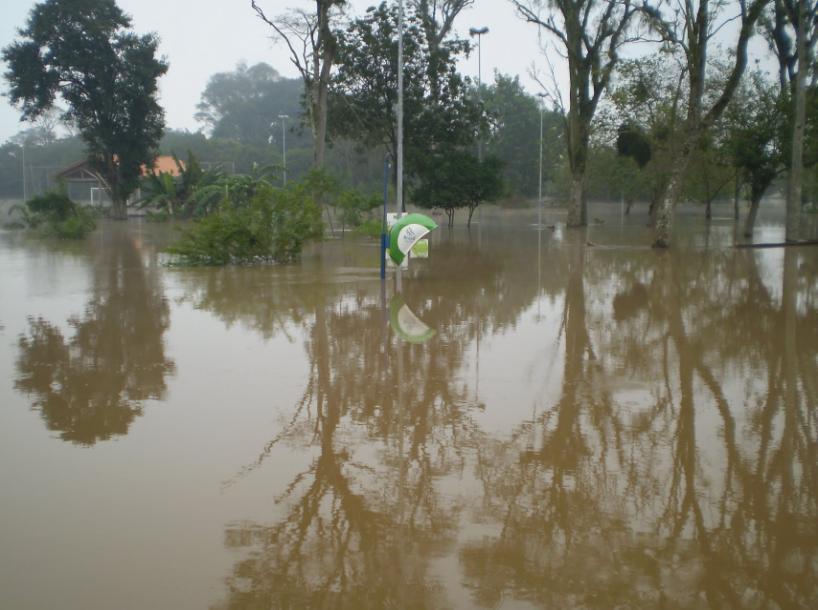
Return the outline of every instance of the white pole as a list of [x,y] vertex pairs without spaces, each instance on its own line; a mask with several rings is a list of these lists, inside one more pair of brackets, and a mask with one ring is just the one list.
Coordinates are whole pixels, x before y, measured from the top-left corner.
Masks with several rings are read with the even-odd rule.
[[399,0],[398,29],[398,85],[397,116],[397,164],[396,168],[397,174],[396,211],[399,218],[403,210],[403,110],[403,90],[404,86],[403,69],[403,33],[404,9],[403,0]]
[[24,203],[28,200],[27,185],[26,171],[25,150],[26,150],[25,143],[25,139],[22,142],[22,168],[23,190],[23,201]]
[[287,183],[287,171],[286,148],[286,120],[290,117],[286,114],[282,114],[277,117],[281,119],[282,125],[282,144],[283,166],[283,186],[286,187]]
[[[396,189],[396,208],[397,218],[400,218],[403,210],[403,155],[403,88],[404,84],[403,73],[403,32],[404,10],[403,0],[399,0],[398,27],[398,94],[396,114],[397,114],[397,147],[396,154],[397,158],[396,163],[397,180]],[[396,288],[399,293],[402,288],[401,283],[401,270],[400,265],[397,265],[396,272]]]
[[544,116],[542,100],[540,101],[540,121],[539,154],[539,174],[538,197],[538,230],[542,231],[542,209],[543,205],[542,194],[543,172],[543,116]]

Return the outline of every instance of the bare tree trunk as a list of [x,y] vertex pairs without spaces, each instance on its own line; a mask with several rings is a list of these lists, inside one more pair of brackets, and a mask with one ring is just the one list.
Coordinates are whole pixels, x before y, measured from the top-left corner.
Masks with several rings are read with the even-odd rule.
[[683,156],[674,168],[672,172],[663,196],[657,206],[654,226],[655,238],[653,245],[654,248],[666,248],[670,247],[674,213],[678,194],[681,188],[687,164],[687,158]]
[[116,220],[127,220],[127,202],[119,196],[115,196],[111,193],[112,200],[111,217]]
[[318,83],[318,101],[315,113],[314,146],[313,166],[316,168],[323,168],[325,160],[327,129],[328,93],[328,88],[327,83]]
[[734,219],[737,223],[740,218],[740,202],[742,183],[739,175],[736,175],[734,187]]
[[318,27],[320,40],[319,42],[320,48],[316,50],[316,54],[320,53],[321,67],[315,66],[316,80],[313,85],[316,91],[315,128],[314,155],[314,167],[323,169],[325,158],[327,131],[328,99],[329,84],[332,66],[335,60],[335,40],[329,24],[329,13],[333,3],[333,0],[317,0]]
[[797,6],[799,26],[796,33],[796,42],[798,62],[798,70],[795,78],[794,97],[795,108],[792,138],[792,150],[787,195],[786,241],[790,242],[799,240],[802,191],[803,185],[803,156],[806,109],[806,77],[808,62],[806,46],[806,32],[808,25],[804,22],[807,14],[806,0],[798,0]]
[[754,194],[751,200],[749,212],[745,222],[745,226],[743,235],[747,238],[752,238],[755,224],[760,204],[761,195],[757,196]]
[[470,227],[471,225],[472,219],[474,212],[477,208],[477,205],[470,205],[469,208],[468,218],[467,222],[467,226]]
[[567,223],[569,227],[579,227],[587,225],[587,207],[585,199],[584,184],[584,176],[572,176],[571,181],[568,208],[568,219]]
[[315,0],[315,12],[295,11],[296,19],[286,16],[280,16],[273,19],[268,18],[255,0],[251,0],[251,6],[257,14],[259,18],[273,28],[277,37],[284,41],[289,49],[291,62],[296,66],[304,81],[307,108],[313,139],[313,166],[317,168],[323,167],[325,159],[327,131],[328,92],[332,66],[335,60],[336,42],[330,24],[332,8],[343,6],[347,0]]

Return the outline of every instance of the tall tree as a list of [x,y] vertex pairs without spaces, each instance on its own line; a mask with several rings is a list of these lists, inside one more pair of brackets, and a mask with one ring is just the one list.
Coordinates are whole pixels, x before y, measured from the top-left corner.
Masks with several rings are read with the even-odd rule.
[[491,117],[493,124],[486,146],[486,152],[503,160],[503,173],[506,183],[512,194],[532,197],[537,195],[538,191],[540,121],[542,112],[543,141],[543,159],[544,181],[551,181],[560,159],[563,135],[564,117],[557,111],[540,108],[537,97],[525,92],[517,76],[513,77],[497,74],[493,85],[486,88],[482,95],[486,111]]
[[750,187],[750,207],[744,226],[744,237],[752,237],[761,199],[767,189],[783,170],[787,156],[783,146],[786,124],[786,114],[782,105],[781,93],[777,86],[767,81],[762,73],[756,71],[748,82],[743,83],[726,111],[723,119],[726,125],[726,142],[732,161],[741,181]]
[[[348,28],[339,35],[339,68],[333,82],[333,97],[331,107],[334,133],[370,147],[383,145],[394,159],[397,144],[395,104],[397,99],[397,10],[383,2],[377,7],[370,7],[364,16],[351,22]],[[456,59],[469,48],[465,41],[449,39],[443,42],[433,55],[426,39],[419,14],[410,9],[406,14],[404,32],[404,101],[405,147],[408,173],[412,173],[426,155],[473,143],[480,121],[480,108],[468,91],[467,83],[456,70]],[[430,78],[430,64],[436,64],[435,78]]]
[[[674,210],[684,188],[684,181],[690,161],[703,137],[723,114],[737,87],[746,68],[748,55],[747,48],[756,23],[769,0],[738,0],[738,16],[723,18],[724,10],[735,5],[709,0],[690,0],[684,3],[678,3],[672,0],[659,0],[655,3],[645,0],[641,4],[642,12],[651,28],[658,33],[662,42],[677,48],[682,55],[687,75],[687,95],[686,114],[679,143],[674,153],[675,160],[659,204],[655,225],[654,247],[665,248],[670,247]],[[705,100],[705,91],[714,84],[708,77],[708,54],[711,41],[727,22],[738,20],[739,31],[735,45],[735,55],[710,103]]]
[[167,63],[156,57],[158,40],[154,34],[140,36],[130,31],[131,21],[112,0],[47,0],[32,9],[26,27],[19,31],[19,39],[3,50],[3,58],[10,68],[5,75],[10,84],[9,95],[12,103],[21,106],[24,120],[36,119],[52,108],[59,97],[68,106],[62,118],[76,126],[87,146],[89,160],[103,179],[111,197],[114,217],[125,219],[127,198],[138,186],[142,165],[152,163],[164,126],[164,114],[157,100],[157,81],[167,70]]
[[474,4],[474,0],[409,0],[411,4],[423,30],[428,47],[428,53],[429,59],[427,67],[430,85],[431,100],[438,102],[440,94],[440,78],[445,76],[445,67],[440,63],[443,58],[441,51],[452,31],[455,19],[466,8]]
[[600,110],[603,116],[603,124],[608,123],[609,130],[615,127],[617,150],[622,155],[632,157],[644,170],[645,178],[649,186],[650,207],[649,211],[651,222],[655,221],[656,209],[669,179],[670,171],[674,164],[673,146],[679,127],[681,108],[685,94],[685,73],[674,59],[664,52],[652,56],[622,60],[610,85],[609,93]]
[[277,120],[278,115],[285,114],[292,118],[291,125],[297,125],[302,112],[301,97],[303,93],[303,86],[300,79],[285,79],[267,63],[259,63],[249,67],[242,61],[233,71],[217,73],[211,76],[201,97],[196,118],[210,129],[213,137],[235,139],[244,143],[265,144],[272,133],[280,132],[280,128],[271,132],[271,123]]
[[277,37],[284,41],[290,52],[290,59],[301,75],[304,82],[309,120],[313,135],[314,147],[314,166],[318,168],[323,167],[325,158],[327,133],[328,94],[332,67],[336,60],[337,45],[332,24],[336,11],[346,5],[346,0],[314,0],[315,7],[314,11],[294,10],[287,14],[269,19],[255,0],[251,0],[251,5],[259,17],[273,29]]
[[779,62],[779,78],[782,90],[789,88],[791,123],[791,139],[790,162],[787,197],[786,241],[796,241],[799,237],[804,165],[804,148],[807,117],[807,92],[810,73],[812,77],[812,88],[816,87],[818,72],[815,67],[814,54],[818,36],[818,3],[814,0],[774,0],[773,17],[766,22],[768,37]]
[[[618,52],[625,39],[625,33],[634,11],[631,0],[511,0],[522,19],[543,29],[556,38],[563,47],[567,57],[570,83],[566,133],[571,179],[568,213],[568,226],[587,226],[587,206],[584,187],[592,122],[600,99],[619,60]],[[543,17],[542,8],[548,9]]]

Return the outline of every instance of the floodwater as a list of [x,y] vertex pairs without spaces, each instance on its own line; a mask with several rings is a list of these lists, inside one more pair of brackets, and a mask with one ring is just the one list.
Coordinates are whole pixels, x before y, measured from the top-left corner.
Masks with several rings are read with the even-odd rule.
[[[614,218],[579,232],[484,220],[482,229],[434,232],[429,260],[413,260],[398,289],[391,278],[381,290],[375,244],[355,239],[329,240],[310,249],[297,266],[184,270],[165,266],[161,252],[173,231],[137,221],[104,225],[83,245],[48,242],[0,231],[0,609],[534,608],[816,608],[818,600],[818,248],[733,250],[731,221],[680,220],[673,251],[653,252],[642,218]],[[761,227],[764,241],[779,241],[780,225]]]

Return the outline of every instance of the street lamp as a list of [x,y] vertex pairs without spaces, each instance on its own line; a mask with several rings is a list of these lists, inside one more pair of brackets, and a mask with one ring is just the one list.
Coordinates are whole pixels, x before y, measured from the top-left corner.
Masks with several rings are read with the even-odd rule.
[[[27,186],[26,173],[25,150],[25,143],[24,140],[21,144],[21,162],[22,182],[23,202],[25,203],[27,200]],[[8,155],[14,158],[17,158],[17,154],[13,151],[9,151]]]
[[282,144],[283,166],[283,184],[286,188],[287,180],[287,172],[286,149],[286,120],[290,118],[287,114],[279,114],[278,117],[281,121],[282,125]]
[[543,201],[542,197],[543,175],[543,129],[544,107],[544,99],[547,95],[543,93],[539,93],[537,94],[540,99],[540,122],[539,145],[539,174],[538,197],[538,230],[542,231],[542,215]]
[[[489,28],[485,26],[480,28],[470,28],[469,33],[472,37],[477,36],[478,41],[477,45],[478,49],[478,95],[480,100],[482,100],[482,69],[481,46],[482,35],[483,35],[489,32]],[[482,162],[482,135],[479,135],[478,140],[478,159]]]

